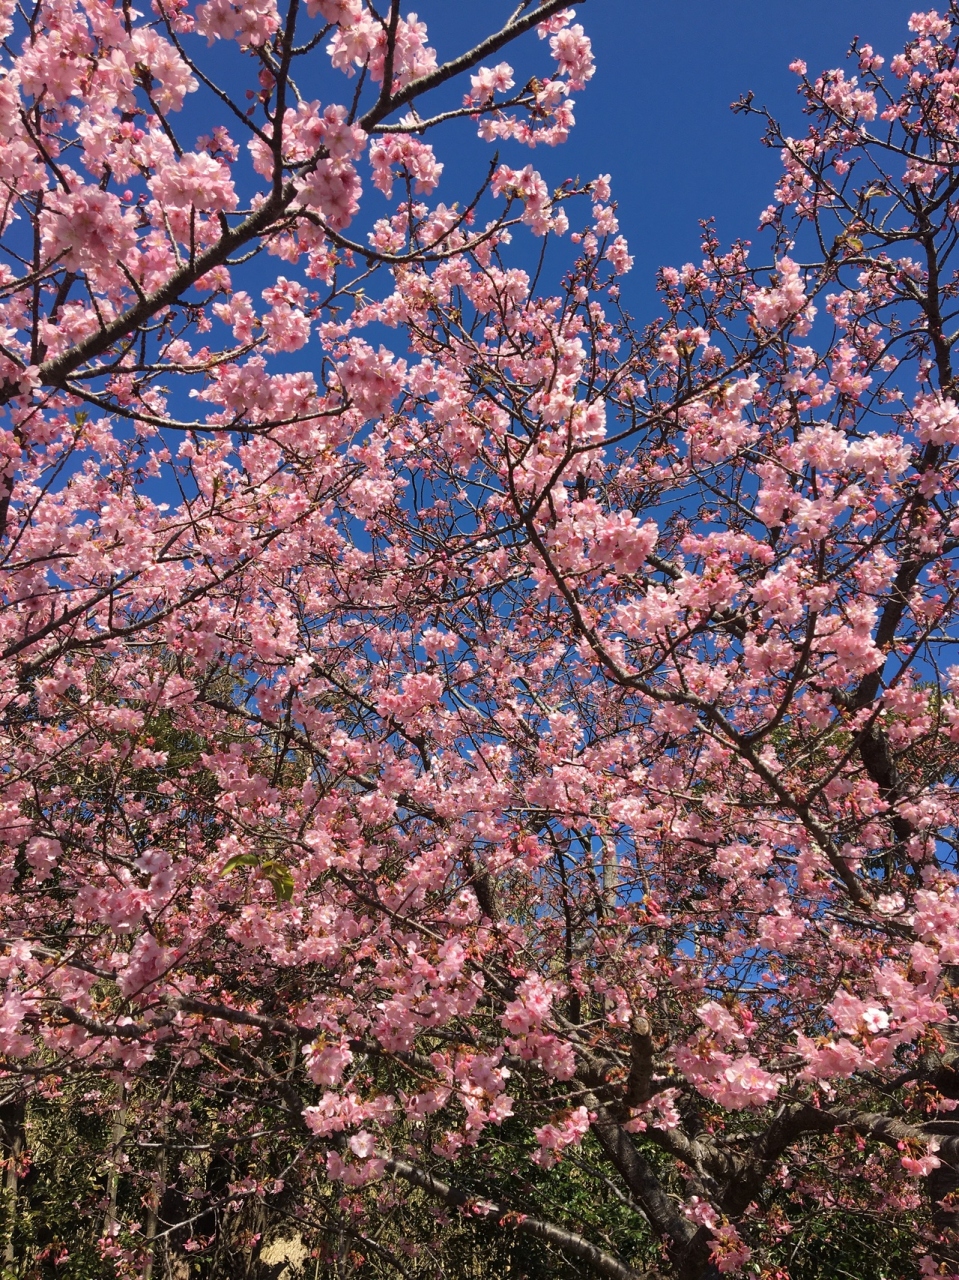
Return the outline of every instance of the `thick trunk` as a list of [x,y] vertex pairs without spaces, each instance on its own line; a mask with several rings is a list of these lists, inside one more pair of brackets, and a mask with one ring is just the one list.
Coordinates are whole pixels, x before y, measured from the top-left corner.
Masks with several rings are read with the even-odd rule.
[[677,1280],[721,1280],[720,1272],[717,1266],[712,1260],[710,1253],[711,1233],[705,1228],[700,1228],[689,1242],[677,1260]]

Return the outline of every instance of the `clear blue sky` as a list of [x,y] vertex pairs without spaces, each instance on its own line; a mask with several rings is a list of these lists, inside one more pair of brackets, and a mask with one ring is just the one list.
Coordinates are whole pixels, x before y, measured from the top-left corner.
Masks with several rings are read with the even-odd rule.
[[[653,318],[655,271],[662,264],[678,265],[698,257],[699,219],[714,216],[722,242],[756,237],[758,216],[770,201],[779,167],[778,154],[760,145],[761,122],[731,113],[729,105],[749,89],[797,135],[807,127],[790,62],[803,57],[811,73],[839,65],[857,71],[845,56],[855,34],[889,58],[906,42],[908,15],[928,0],[580,0],[571,4],[593,40],[598,71],[589,86],[575,94],[577,126],[566,146],[532,150],[511,142],[500,147],[500,159],[518,168],[532,161],[553,187],[570,174],[586,179],[610,172],[621,223],[637,263],[625,289],[625,300],[639,323]],[[429,36],[442,61],[463,51],[505,22],[517,0],[404,0],[403,11],[415,10],[428,24]],[[461,202],[473,196],[494,151],[478,139],[471,121],[448,124],[430,138],[447,169],[434,201]],[[317,50],[311,67],[297,68],[298,83],[306,96],[348,103],[357,82],[332,72],[322,50]],[[489,61],[505,58],[516,68],[517,83],[553,67],[547,49],[533,32]],[[242,138],[222,108],[201,91],[187,100],[184,134],[206,132],[212,120],[228,124]],[[210,49],[198,38],[192,47],[200,62],[230,86],[232,65],[240,71],[240,54],[222,42]],[[363,213],[351,231],[362,240],[371,221],[396,207],[373,189],[365,165]],[[540,288],[547,292],[570,259],[569,243],[552,253]],[[433,98],[434,108],[460,106],[467,81],[462,79]],[[518,240],[515,260],[532,263],[539,245]],[[571,215],[576,226],[587,220],[583,215]],[[249,66],[242,66],[243,84],[248,82]]]
[[[649,289],[656,266],[697,258],[699,218],[714,216],[722,240],[754,237],[759,212],[770,202],[779,157],[761,145],[759,121],[731,114],[729,104],[750,89],[798,134],[806,128],[789,63],[798,56],[807,60],[810,72],[847,64],[844,57],[855,34],[889,58],[906,42],[908,15],[921,6],[918,0],[588,0],[573,6],[593,40],[598,72],[586,90],[576,94],[578,126],[566,147],[531,151],[512,145],[501,157],[515,166],[532,161],[554,182],[568,174],[612,173],[622,226],[637,260],[629,295],[639,319],[648,318]],[[418,9],[441,56],[448,56],[513,8],[503,0],[420,0]],[[451,149],[448,138],[436,140],[450,179],[437,194],[444,199],[458,198],[489,150],[476,150],[464,134]],[[532,36],[524,53],[542,61],[544,50]],[[531,68],[525,57],[513,49],[504,55],[519,68]]]

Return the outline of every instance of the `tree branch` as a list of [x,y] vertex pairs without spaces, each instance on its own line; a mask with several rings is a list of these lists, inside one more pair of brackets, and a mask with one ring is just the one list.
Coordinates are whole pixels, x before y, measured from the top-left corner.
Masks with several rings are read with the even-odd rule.
[[460,1190],[403,1160],[387,1160],[386,1165],[387,1171],[401,1178],[451,1207],[460,1208],[479,1202],[501,1226],[511,1226],[519,1233],[529,1235],[553,1245],[562,1252],[588,1264],[596,1274],[614,1280],[653,1280],[651,1273],[637,1271],[575,1233],[553,1223],[510,1210]]

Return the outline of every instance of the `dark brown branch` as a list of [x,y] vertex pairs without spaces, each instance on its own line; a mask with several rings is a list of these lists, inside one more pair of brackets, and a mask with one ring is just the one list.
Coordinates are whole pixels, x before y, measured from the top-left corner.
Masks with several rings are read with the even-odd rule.
[[386,1170],[453,1208],[460,1208],[479,1203],[487,1210],[489,1217],[504,1227],[511,1227],[519,1233],[529,1235],[553,1245],[563,1253],[585,1262],[595,1274],[614,1280],[653,1280],[650,1273],[637,1271],[576,1233],[553,1223],[507,1209],[482,1197],[465,1192],[402,1160],[387,1160]]

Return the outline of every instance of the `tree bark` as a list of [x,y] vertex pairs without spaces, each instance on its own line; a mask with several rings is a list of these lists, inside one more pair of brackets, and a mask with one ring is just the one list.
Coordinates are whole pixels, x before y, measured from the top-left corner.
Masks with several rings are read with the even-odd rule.
[[18,1165],[25,1149],[25,1100],[22,1096],[0,1106],[0,1124],[4,1162],[3,1194],[4,1204],[4,1262],[7,1267],[12,1267],[16,1260],[16,1246],[15,1239],[18,1210]]
[[[126,1123],[129,1106],[129,1101],[126,1086],[122,1084],[120,1098],[111,1133],[111,1159],[116,1163],[121,1145],[126,1135]],[[117,1201],[119,1186],[119,1174],[114,1163],[107,1176],[107,1197],[108,1203],[104,1221],[104,1234],[110,1236],[115,1228]]]
[[586,1263],[592,1273],[610,1280],[654,1280],[650,1273],[637,1271],[575,1233],[557,1225],[514,1211],[453,1187],[428,1173],[402,1160],[389,1160],[387,1164],[387,1171],[401,1178],[451,1207],[461,1207],[480,1200],[488,1209],[489,1216],[506,1226],[554,1245],[566,1256]]
[[[926,1189],[932,1203],[932,1223],[940,1238],[930,1252],[940,1266],[945,1264],[952,1273],[959,1272],[959,1137],[951,1137],[942,1141],[938,1154],[942,1164],[926,1178]],[[930,1083],[947,1099],[959,1102],[959,1024],[947,1023],[939,1030],[945,1043],[944,1051],[928,1062]],[[932,1119],[932,1128],[959,1130],[956,1111],[939,1110]],[[959,966],[947,966],[944,979],[953,987],[959,986]]]

